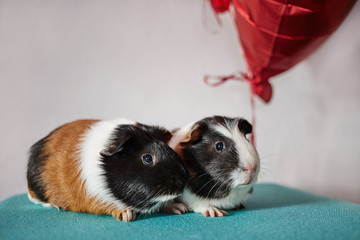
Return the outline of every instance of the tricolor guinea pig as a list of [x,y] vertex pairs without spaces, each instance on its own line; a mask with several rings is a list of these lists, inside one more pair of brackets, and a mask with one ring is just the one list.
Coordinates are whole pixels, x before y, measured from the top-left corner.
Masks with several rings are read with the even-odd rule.
[[176,197],[182,192],[188,176],[179,156],[166,143],[171,137],[171,133],[163,128],[145,125],[125,119],[118,119],[110,121],[90,120],[80,120],[68,123],[56,129],[47,136],[33,145],[30,150],[27,173],[28,193],[30,200],[48,207],[55,207],[72,211],[111,215],[120,220],[129,221],[136,219],[136,213],[151,213],[159,210],[163,203]]
[[185,186],[184,193],[177,199],[181,202],[186,204],[190,210],[201,213],[205,216],[217,217],[227,215],[226,210],[240,209],[250,193],[252,192],[252,186],[257,180],[260,167],[260,162],[258,154],[254,147],[250,143],[246,137],[252,130],[251,124],[246,120],[239,118],[231,118],[219,116],[205,118],[197,122],[188,125],[173,132],[173,137],[168,144],[178,153],[189,173],[189,178]]

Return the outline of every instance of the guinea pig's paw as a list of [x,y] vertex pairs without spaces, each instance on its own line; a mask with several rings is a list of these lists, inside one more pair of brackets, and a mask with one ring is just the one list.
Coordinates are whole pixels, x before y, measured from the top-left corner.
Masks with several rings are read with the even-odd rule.
[[125,222],[127,222],[132,221],[136,219],[136,213],[134,211],[127,209],[126,209],[122,211],[122,217]]
[[178,214],[180,215],[185,213],[189,211],[191,211],[190,210],[187,205],[183,204],[185,203],[179,203],[169,202],[165,204],[164,208],[164,212],[167,213],[171,213]]
[[226,211],[222,210],[220,210],[212,206],[209,206],[202,211],[200,212],[206,217],[219,217],[228,216],[228,213]]
[[112,216],[116,218],[120,221],[124,220],[126,222],[132,221],[136,219],[136,213],[133,211],[129,209],[124,209],[122,210],[113,212],[112,215]]

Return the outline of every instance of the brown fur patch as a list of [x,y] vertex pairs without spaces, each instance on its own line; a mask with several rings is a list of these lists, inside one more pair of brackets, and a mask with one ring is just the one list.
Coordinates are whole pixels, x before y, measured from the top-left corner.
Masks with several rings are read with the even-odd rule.
[[189,167],[189,165],[186,160],[182,152],[184,148],[184,146],[181,146],[180,142],[179,144],[175,146],[174,151],[177,153],[181,160],[183,165],[184,165],[187,170],[189,174],[189,179],[194,179],[192,178],[196,177],[196,173]]
[[43,150],[43,154],[49,156],[43,168],[42,176],[43,180],[46,184],[45,192],[45,196],[48,200],[48,202],[63,209],[78,212],[86,212],[96,214],[104,214],[111,215],[113,211],[116,211],[116,208],[110,204],[104,204],[99,202],[93,197],[91,197],[87,194],[84,181],[80,177],[79,164],[79,153],[84,134],[86,134],[89,128],[99,120],[79,120],[64,125],[55,130],[47,139],[48,141]]

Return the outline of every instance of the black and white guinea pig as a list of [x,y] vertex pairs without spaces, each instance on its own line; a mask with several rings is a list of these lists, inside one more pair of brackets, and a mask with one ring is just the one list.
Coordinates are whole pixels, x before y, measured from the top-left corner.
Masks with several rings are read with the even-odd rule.
[[257,180],[260,167],[260,160],[257,152],[245,136],[253,131],[251,124],[246,120],[239,118],[231,118],[220,116],[205,118],[201,120],[174,131],[172,139],[169,141],[169,145],[178,153],[189,173],[189,178],[187,182],[183,194],[177,199],[181,202],[186,204],[191,211],[202,213],[203,215],[213,217],[227,215],[224,210],[240,209],[250,193],[252,192],[252,186]]
[[188,175],[179,157],[166,143],[171,137],[171,133],[163,128],[145,125],[125,119],[118,119],[110,121],[90,120],[80,120],[68,123],[56,129],[47,136],[33,145],[30,150],[27,173],[28,189],[28,196],[33,202],[42,204],[48,207],[54,207],[72,211],[111,215],[120,220],[129,221],[136,219],[136,213],[150,213],[158,210],[163,203],[178,196],[183,191]]

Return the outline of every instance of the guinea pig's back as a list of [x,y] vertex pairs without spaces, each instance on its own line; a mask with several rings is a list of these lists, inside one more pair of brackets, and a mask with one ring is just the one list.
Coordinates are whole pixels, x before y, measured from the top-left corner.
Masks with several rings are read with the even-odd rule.
[[84,137],[91,128],[99,120],[79,120],[63,125],[56,129],[47,136],[39,141],[31,147],[30,152],[27,175],[28,183],[29,196],[34,202],[47,203],[43,205],[59,207],[67,210],[83,212],[89,212],[89,208],[93,207],[92,199],[87,197],[84,185],[84,181],[81,179],[80,162],[80,157],[82,145]]

